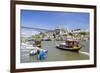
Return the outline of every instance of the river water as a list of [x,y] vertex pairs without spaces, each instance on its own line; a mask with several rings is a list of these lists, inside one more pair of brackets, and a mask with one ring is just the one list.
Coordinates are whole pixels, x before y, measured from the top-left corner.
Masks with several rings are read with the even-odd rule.
[[69,61],[74,60],[88,60],[89,58],[89,41],[82,41],[79,43],[83,45],[83,46],[79,52],[78,53],[64,50],[58,49],[54,46],[60,43],[63,43],[65,41],[42,41],[42,47],[40,48],[48,50],[48,52],[45,59],[41,60],[39,60],[37,59],[37,55],[33,56],[30,56],[29,54],[30,50],[29,49],[21,48],[20,53],[21,59],[21,63],[25,63],[36,62],[42,62],[57,61],[67,61],[71,60]]

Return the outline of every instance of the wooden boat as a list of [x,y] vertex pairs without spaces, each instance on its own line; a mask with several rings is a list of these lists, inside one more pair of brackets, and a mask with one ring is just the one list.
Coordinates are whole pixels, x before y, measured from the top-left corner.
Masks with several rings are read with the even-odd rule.
[[81,47],[77,41],[68,40],[67,42],[66,40],[66,42],[62,44],[62,43],[56,46],[56,48],[62,49],[62,50],[75,51],[79,51],[82,47],[82,45]]
[[79,51],[81,48],[81,46],[69,48],[64,46],[56,46],[56,48],[57,48],[70,51]]
[[36,40],[33,42],[33,46],[40,47],[41,47],[41,41],[40,40]]

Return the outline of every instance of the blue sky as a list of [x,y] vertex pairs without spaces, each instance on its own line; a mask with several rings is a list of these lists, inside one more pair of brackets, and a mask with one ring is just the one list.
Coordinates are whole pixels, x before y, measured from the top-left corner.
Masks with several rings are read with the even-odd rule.
[[78,12],[63,12],[49,11],[42,11],[28,10],[21,10],[21,26],[30,27],[32,27],[44,29],[53,29],[59,26],[60,25],[61,25],[65,28],[69,29],[70,30],[79,28],[84,30],[88,30],[89,28],[89,19],[90,21],[89,17],[89,13],[84,13],[80,12],[82,13]]

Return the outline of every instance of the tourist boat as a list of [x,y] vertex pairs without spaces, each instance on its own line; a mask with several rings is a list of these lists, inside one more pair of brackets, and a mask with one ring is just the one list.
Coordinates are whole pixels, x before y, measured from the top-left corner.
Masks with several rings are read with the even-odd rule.
[[33,42],[33,46],[40,47],[41,47],[41,41],[40,40],[36,40]]
[[56,46],[56,48],[57,48],[70,51],[79,51],[82,47],[83,46],[79,45],[79,42],[74,40],[69,40],[65,41],[65,43],[62,43]]

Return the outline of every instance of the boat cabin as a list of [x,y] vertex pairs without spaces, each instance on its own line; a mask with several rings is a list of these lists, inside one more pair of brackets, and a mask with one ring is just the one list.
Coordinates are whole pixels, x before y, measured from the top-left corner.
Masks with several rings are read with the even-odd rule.
[[67,47],[70,48],[74,47],[78,47],[79,43],[78,41],[74,41],[70,40],[71,41],[67,40],[69,41],[65,41]]

